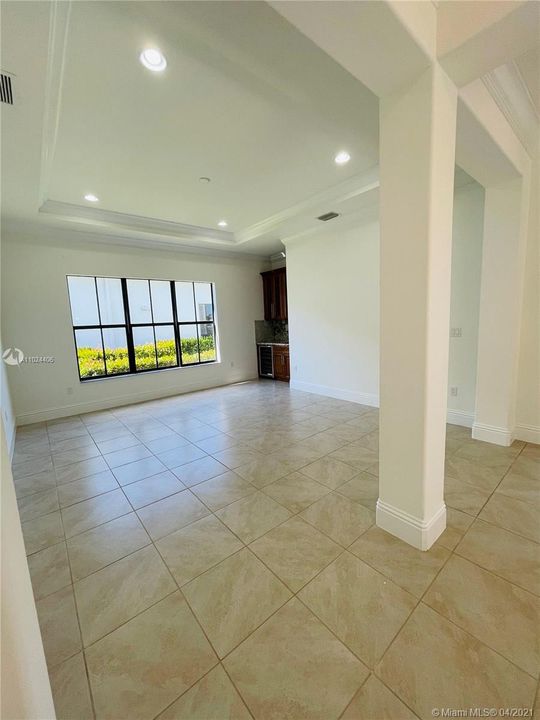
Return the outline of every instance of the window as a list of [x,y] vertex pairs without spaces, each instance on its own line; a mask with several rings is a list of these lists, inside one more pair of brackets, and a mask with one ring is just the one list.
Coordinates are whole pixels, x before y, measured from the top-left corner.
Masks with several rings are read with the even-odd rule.
[[67,277],[80,380],[135,373],[174,367],[217,362],[214,291],[212,283],[74,276]]

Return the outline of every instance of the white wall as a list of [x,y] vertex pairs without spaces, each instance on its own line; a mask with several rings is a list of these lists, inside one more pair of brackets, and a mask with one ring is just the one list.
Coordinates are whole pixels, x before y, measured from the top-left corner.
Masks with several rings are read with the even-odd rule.
[[[14,411],[12,403],[7,374],[7,367],[4,363],[0,361],[0,400],[1,414],[6,437],[7,451],[11,459],[13,455],[16,428]],[[4,347],[0,345],[0,355],[4,352]]]
[[1,484],[1,575],[2,592],[1,615],[1,718],[17,720],[52,720],[56,717],[51,692],[43,647],[26,556],[3,424],[0,420]]
[[[458,423],[471,425],[474,418],[477,362],[478,327],[479,317],[483,224],[484,191],[482,187],[475,182],[456,189],[454,199],[450,328],[461,328],[461,337],[450,338],[449,355],[449,385],[448,408],[451,412],[449,417]],[[454,397],[450,393],[450,387],[456,387],[458,394]]]
[[[5,347],[19,347],[26,355],[55,356],[54,364],[24,365],[7,369],[18,424],[26,423],[249,379],[257,376],[254,321],[263,317],[260,271],[265,269],[262,259],[221,257],[128,247],[75,242],[69,235],[60,233],[54,244],[39,242],[31,237],[4,234],[2,248],[3,283],[2,287],[3,340]],[[111,378],[81,383],[78,376],[66,280],[68,274],[139,277],[144,278],[211,281],[215,283],[217,316],[221,362],[216,364],[159,371],[142,375]]]
[[287,243],[287,275],[291,361],[291,385],[296,388],[368,404],[378,405],[379,319],[379,223],[373,219],[358,227],[347,227],[338,219],[332,221],[316,235]]
[[521,332],[517,406],[517,433],[520,438],[540,444],[540,206],[540,149],[532,166],[531,181],[531,201],[525,267],[523,310]]
[[[291,346],[291,374],[293,387],[378,406],[379,378],[379,222],[372,218],[352,228],[339,220],[332,221],[317,234],[287,242],[287,273],[289,304],[289,334]],[[474,182],[456,190],[454,203],[451,326],[462,328],[462,337],[450,340],[449,385],[458,385],[458,396],[449,398],[450,420],[472,424],[474,411],[483,214],[483,189]]]

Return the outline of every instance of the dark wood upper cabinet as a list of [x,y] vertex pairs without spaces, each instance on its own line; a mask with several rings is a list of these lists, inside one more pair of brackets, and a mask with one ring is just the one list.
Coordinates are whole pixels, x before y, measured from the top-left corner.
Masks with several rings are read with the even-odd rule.
[[263,284],[264,306],[264,314],[265,320],[288,320],[287,297],[287,291],[286,270],[284,267],[274,270],[261,273]]

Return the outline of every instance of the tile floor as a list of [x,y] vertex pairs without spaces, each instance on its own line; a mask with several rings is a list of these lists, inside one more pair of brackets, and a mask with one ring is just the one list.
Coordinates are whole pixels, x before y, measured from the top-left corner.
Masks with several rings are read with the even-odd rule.
[[290,390],[286,385],[263,380],[20,428],[16,437],[14,476],[37,607],[59,720],[115,719],[223,720],[232,718],[330,720],[431,718],[433,708],[530,708],[534,704],[539,674],[540,447],[518,442],[508,449],[473,441],[465,428],[448,426],[446,494],[449,527],[431,550],[423,554],[374,526],[378,481],[378,414],[376,409]]

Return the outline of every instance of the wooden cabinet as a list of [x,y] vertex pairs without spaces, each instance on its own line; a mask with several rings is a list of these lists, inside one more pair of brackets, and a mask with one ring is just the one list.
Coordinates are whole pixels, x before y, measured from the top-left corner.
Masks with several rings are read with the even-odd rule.
[[289,350],[288,346],[273,346],[273,357],[274,379],[278,380],[289,381],[290,377],[290,365]]
[[261,273],[263,284],[264,308],[264,314],[265,320],[269,321],[276,320],[283,321],[288,319],[286,269],[280,268],[278,269]]

